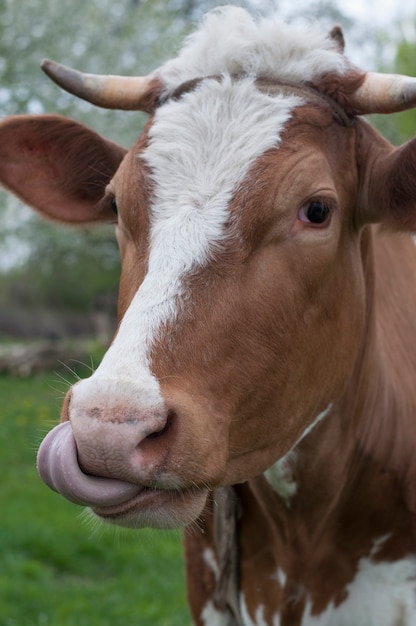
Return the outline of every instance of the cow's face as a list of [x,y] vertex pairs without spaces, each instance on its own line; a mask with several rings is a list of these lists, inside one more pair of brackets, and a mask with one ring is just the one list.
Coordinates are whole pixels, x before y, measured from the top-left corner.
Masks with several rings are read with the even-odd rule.
[[[291,447],[317,415],[339,396],[356,354],[363,322],[363,283],[359,239],[353,225],[353,191],[357,185],[353,157],[353,132],[334,121],[330,107],[308,107],[300,98],[262,94],[249,80],[238,83],[211,81],[161,108],[140,140],[125,157],[99,205],[104,214],[117,207],[117,232],[122,262],[119,308],[120,326],[112,344],[95,374],[73,386],[61,418],[71,422],[81,468],[87,473],[146,486],[145,490],[127,502],[94,510],[104,518],[131,525],[183,525],[195,518],[203,507],[208,488],[242,481],[265,470]],[[198,98],[206,104],[203,116]]]
[[48,435],[38,453],[39,470],[48,484],[72,500],[91,505],[99,516],[119,524],[161,526],[185,525],[199,516],[211,487],[243,481],[265,470],[289,450],[322,412],[340,397],[358,358],[362,336],[369,352],[372,339],[364,330],[372,312],[371,236],[366,224],[375,220],[395,229],[415,229],[414,186],[415,141],[396,150],[355,116],[376,111],[390,113],[416,105],[415,81],[407,78],[362,73],[343,56],[343,36],[337,28],[328,37],[313,29],[297,30],[273,20],[254,20],[241,9],[231,7],[209,15],[200,31],[190,38],[178,56],[146,77],[90,77],[48,61],[43,67],[60,85],[101,106],[142,109],[154,114],[143,136],[129,153],[79,124],[51,116],[12,118],[0,123],[0,182],[41,213],[64,222],[80,223],[114,219],[114,209],[118,209],[117,235],[122,257],[118,331],[100,366],[89,379],[77,383],[69,392],[62,413],[63,423]]
[[[66,221],[116,220],[122,263],[119,303],[120,326],[102,363],[90,378],[79,382],[69,391],[62,413],[63,424],[48,435],[39,452],[39,469],[48,484],[71,500],[90,505],[103,519],[128,526],[185,526],[200,515],[210,488],[243,481],[264,471],[291,448],[321,413],[339,398],[354,367],[367,314],[362,225],[365,220],[363,204],[383,207],[378,198],[389,194],[378,184],[377,161],[387,173],[389,161],[396,169],[397,155],[383,142],[376,143],[363,124],[343,124],[326,100],[275,90],[260,89],[251,79],[233,80],[206,79],[160,107],[133,148],[127,153],[77,124],[56,117],[14,118],[1,124],[0,176],[4,184],[44,213]],[[372,143],[377,159],[362,148]]]
[[366,320],[371,313],[371,288],[366,221],[383,220],[395,228],[413,228],[413,142],[396,151],[362,122],[344,123],[338,109],[316,94],[311,103],[308,94],[261,90],[252,80],[206,79],[158,109],[141,138],[128,153],[74,122],[50,116],[14,118],[0,123],[0,179],[4,185],[45,214],[67,222],[113,220],[117,208],[117,233],[122,259],[119,306],[120,324],[112,344],[95,374],[71,388],[63,408],[62,423],[47,436],[39,451],[39,470],[48,484],[71,500],[91,506],[103,519],[128,526],[183,526],[198,518],[211,488],[243,481],[264,471],[289,450],[322,412],[339,398],[353,370]]

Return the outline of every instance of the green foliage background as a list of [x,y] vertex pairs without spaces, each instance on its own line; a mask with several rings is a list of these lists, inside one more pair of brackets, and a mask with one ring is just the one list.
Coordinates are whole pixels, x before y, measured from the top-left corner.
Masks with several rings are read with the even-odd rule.
[[[416,76],[416,17],[405,22],[407,24],[396,24],[395,37],[392,42],[385,33],[379,35],[379,46],[393,44],[394,48],[394,58],[390,64],[381,63],[379,69],[383,72],[394,73],[411,76]],[[387,138],[395,145],[399,145],[413,138],[416,133],[416,108],[404,112],[392,115],[376,116],[372,116],[371,120],[383,134]]]
[[44,434],[56,423],[63,394],[67,385],[56,375],[49,374],[22,381],[0,376],[0,503],[0,626],[189,626],[190,620],[185,598],[184,572],[180,532],[143,530],[139,532],[95,525],[82,508],[70,503],[44,485],[35,471],[36,450]]
[[[76,0],[66,3],[43,0],[0,0],[0,115],[51,112],[75,118],[128,148],[140,132],[146,119],[145,114],[103,110],[80,101],[60,90],[40,71],[39,64],[43,57],[50,57],[86,71],[105,73],[145,74],[168,57],[189,26],[187,16],[193,12],[194,3],[128,0],[121,1],[99,0]],[[44,222],[1,191],[0,210],[3,214],[0,243],[3,260],[12,259],[12,267],[3,278],[0,293],[4,302],[13,300],[13,290],[17,282],[26,290],[27,305],[43,302],[48,306],[78,309],[88,313],[104,293],[116,294],[119,271],[119,258],[112,228],[71,229]]]

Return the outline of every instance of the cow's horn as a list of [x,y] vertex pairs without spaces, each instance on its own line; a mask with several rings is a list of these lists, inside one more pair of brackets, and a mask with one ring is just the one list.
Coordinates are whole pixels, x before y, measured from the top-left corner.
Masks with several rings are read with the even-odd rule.
[[410,109],[416,106],[416,78],[401,75],[391,74],[383,74],[368,72],[364,81],[351,98],[350,102],[353,106],[358,114],[382,113],[386,114],[393,113]]
[[344,53],[345,47],[345,40],[343,32],[341,26],[337,25],[335,25],[331,30],[329,34],[330,38],[337,44],[338,49],[340,53]]
[[142,77],[133,77],[106,75],[97,75],[80,72],[46,58],[41,65],[42,69],[51,79],[66,91],[93,104],[104,108],[115,109],[151,111],[154,107],[157,94],[153,98],[150,94],[158,91],[158,82],[148,76]]

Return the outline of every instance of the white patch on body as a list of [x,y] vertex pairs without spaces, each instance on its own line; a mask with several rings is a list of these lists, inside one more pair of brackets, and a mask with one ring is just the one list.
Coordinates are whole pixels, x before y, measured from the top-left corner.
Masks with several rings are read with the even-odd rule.
[[242,592],[240,595],[240,610],[242,622],[244,626],[280,626],[280,617],[277,613],[273,618],[273,621],[271,625],[266,621],[265,616],[265,608],[263,604],[258,605],[255,612],[254,621],[250,617],[245,601],[244,595]]
[[233,6],[216,8],[206,15],[200,29],[189,37],[178,57],[169,61],[155,72],[154,76],[161,79],[166,85],[166,93],[172,92],[181,82],[204,76],[217,76],[225,73],[236,74],[247,74],[271,78],[282,81],[299,82],[307,82],[331,72],[342,75],[349,69],[349,61],[337,50],[337,44],[316,25],[306,24],[297,25],[284,23],[276,16],[256,19],[243,9]]
[[273,579],[277,580],[279,584],[282,589],[285,587],[286,583],[287,577],[284,571],[279,567],[278,567],[273,577]]
[[220,576],[219,567],[213,550],[209,548],[206,548],[203,552],[203,559],[204,561],[208,566],[213,574],[216,581],[218,581]]
[[228,614],[223,612],[216,609],[212,601],[210,599],[205,606],[201,614],[201,618],[204,626],[229,626],[230,623]]
[[258,91],[250,77],[233,84],[229,77],[224,77],[222,82],[207,78],[194,92],[184,94],[180,100],[168,102],[157,110],[149,134],[149,145],[140,156],[150,168],[154,186],[154,200],[149,210],[150,222],[150,250],[147,275],[122,319],[118,333],[100,365],[90,380],[102,377],[115,380],[130,379],[137,386],[145,388],[151,405],[162,404],[158,383],[151,373],[148,354],[160,328],[167,322],[174,322],[187,299],[184,287],[184,278],[195,268],[204,266],[221,246],[225,238],[235,235],[227,231],[230,218],[229,205],[233,195],[258,157],[271,148],[278,147],[282,130],[290,118],[292,109],[304,102],[298,97],[270,96]]
[[309,600],[300,626],[416,626],[416,560],[414,556],[394,562],[382,562],[376,563],[369,558],[361,559],[358,571],[354,579],[346,588],[348,595],[345,601],[336,607],[332,602],[320,615],[311,615],[312,607]]
[[332,408],[332,403],[330,403],[326,409],[319,414],[318,415],[315,419],[304,431],[292,448],[293,451],[300,443],[303,439],[307,437],[314,428],[325,418]]
[[285,456],[280,459],[264,472],[265,477],[274,490],[284,501],[289,509],[291,500],[295,495],[297,491],[297,484],[293,476],[293,468],[297,456],[295,451],[291,450]]
[[297,456],[296,448],[304,438],[308,436],[310,433],[326,416],[332,408],[332,402],[327,408],[318,415],[315,419],[304,431],[289,451],[280,459],[264,472],[264,476],[274,490],[284,501],[287,507],[290,508],[291,500],[297,492],[297,484],[293,476],[293,471],[296,464]]
[[393,533],[388,533],[378,538],[373,541],[373,545],[370,553],[370,557],[375,557],[381,550],[387,541],[391,538],[392,534]]

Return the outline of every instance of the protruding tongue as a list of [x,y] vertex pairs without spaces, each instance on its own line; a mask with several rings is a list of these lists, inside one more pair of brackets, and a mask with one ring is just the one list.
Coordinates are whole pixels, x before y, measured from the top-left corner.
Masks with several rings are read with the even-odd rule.
[[114,479],[88,475],[82,472],[78,464],[76,444],[72,431],[71,423],[67,421],[60,424],[50,431],[40,445],[37,457],[37,469],[42,479],[48,486],[76,504],[91,506],[113,506],[126,502],[140,493],[144,487]]

